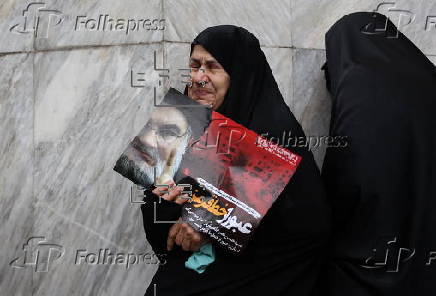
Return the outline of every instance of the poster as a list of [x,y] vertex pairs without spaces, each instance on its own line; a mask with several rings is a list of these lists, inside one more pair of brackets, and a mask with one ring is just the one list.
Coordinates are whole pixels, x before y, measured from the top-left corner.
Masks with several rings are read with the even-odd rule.
[[197,103],[172,88],[164,98],[161,106],[155,108],[141,132],[132,140],[113,169],[137,184],[148,186],[172,180],[179,185],[184,184],[186,190],[191,191],[190,198],[183,205],[181,218],[197,231],[204,233],[211,239],[233,253],[240,253],[247,245],[251,236],[270,207],[283,190],[295,172],[301,160],[300,156],[281,146],[271,142],[223,115]]

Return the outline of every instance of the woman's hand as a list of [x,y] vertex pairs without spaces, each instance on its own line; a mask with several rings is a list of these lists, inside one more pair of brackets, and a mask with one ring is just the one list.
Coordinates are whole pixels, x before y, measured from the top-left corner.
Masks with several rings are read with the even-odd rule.
[[188,200],[189,198],[188,194],[185,194],[181,195],[182,190],[183,192],[183,187],[179,187],[174,185],[176,184],[172,180],[164,183],[162,184],[167,184],[170,186],[168,187],[162,187],[164,186],[156,187],[152,192],[155,194],[161,197],[166,200],[176,202],[174,203],[182,204]]
[[[189,224],[182,222],[181,218],[179,218],[179,221],[172,226],[169,231],[167,241],[167,250],[169,251],[173,249],[174,243],[182,247],[183,250],[188,251],[197,251],[201,246],[209,241],[205,235],[201,233],[194,230]],[[166,187],[156,187],[152,192],[157,195],[168,201],[172,201],[181,204],[189,200],[189,195],[185,194],[181,195],[180,193],[184,190],[182,187],[175,186],[175,182],[171,180],[162,184],[168,184],[170,188]]]
[[203,234],[194,230],[190,225],[182,221],[180,217],[179,221],[172,226],[169,231],[167,242],[167,250],[170,251],[173,249],[174,243],[182,247],[183,250],[188,251],[197,251],[203,245],[210,240]]

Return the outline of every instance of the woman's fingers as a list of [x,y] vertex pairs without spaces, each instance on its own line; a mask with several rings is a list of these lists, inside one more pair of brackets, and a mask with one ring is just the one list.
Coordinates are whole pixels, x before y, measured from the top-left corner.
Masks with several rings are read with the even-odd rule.
[[170,188],[168,193],[162,196],[164,198],[170,201],[176,201],[177,198],[180,194],[182,190],[183,189],[177,186],[176,186],[171,188]]
[[174,203],[182,204],[191,198],[190,197],[187,193],[181,194],[182,190],[183,192],[184,187],[182,187],[176,186],[175,181],[171,180],[162,184],[167,185],[169,186],[159,186],[155,188],[152,192],[153,193],[159,196],[160,196],[166,200],[176,202]]
[[179,222],[175,224],[170,228],[167,241],[167,249],[168,251],[172,250],[175,244],[179,245],[183,250],[188,251],[195,251],[199,250],[201,246],[209,241],[205,236],[195,230],[188,224],[184,222],[182,223],[179,217]]
[[199,232],[195,231],[195,233],[192,239],[191,247],[191,251],[197,251],[205,244],[209,242],[209,239],[203,234]]
[[203,243],[203,239],[200,233],[194,230],[189,224],[185,223],[183,223],[180,228],[184,230],[183,231],[181,245],[179,244],[182,248],[183,250],[188,251],[196,251],[200,248]]
[[156,188],[152,191],[152,192],[161,197],[169,201],[177,201],[176,199],[180,194],[183,190],[181,187],[177,186],[163,187],[165,186],[160,186]]
[[181,223],[178,223],[182,220],[180,219],[179,218],[179,222],[174,224],[170,229],[168,234],[167,243],[167,250],[170,251],[172,250],[176,239],[177,234],[178,234]]
[[181,223],[179,229],[178,234],[177,232],[175,243],[180,246],[181,246],[185,235],[185,227],[183,225],[187,223]]
[[190,250],[193,251],[197,251],[201,246],[203,244],[201,235],[197,232],[195,230],[191,237],[191,241]]
[[175,182],[172,180],[165,183],[159,183],[162,185],[169,185],[167,186],[157,186],[152,192],[155,194],[160,196],[170,191],[170,190],[173,186],[174,188]]
[[183,236],[182,246],[181,244],[182,249],[186,251],[190,251],[191,243],[191,239],[188,235],[185,234],[184,238]]
[[185,193],[186,194],[182,194],[176,198],[178,199],[175,200],[175,202],[179,204],[183,204],[184,203],[190,199],[189,195]]

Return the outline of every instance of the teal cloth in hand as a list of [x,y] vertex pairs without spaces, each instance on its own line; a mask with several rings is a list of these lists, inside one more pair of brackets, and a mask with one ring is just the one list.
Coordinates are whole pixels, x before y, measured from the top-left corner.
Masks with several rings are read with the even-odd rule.
[[212,244],[208,243],[203,245],[200,249],[192,254],[185,263],[185,267],[191,269],[192,269],[199,273],[203,273],[206,269],[207,266],[215,261],[215,251]]

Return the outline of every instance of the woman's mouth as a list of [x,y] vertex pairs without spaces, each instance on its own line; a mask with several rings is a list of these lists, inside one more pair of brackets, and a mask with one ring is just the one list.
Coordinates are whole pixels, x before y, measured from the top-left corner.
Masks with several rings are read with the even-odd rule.
[[195,95],[200,98],[203,98],[208,97],[214,94],[211,91],[198,89],[194,91]]

